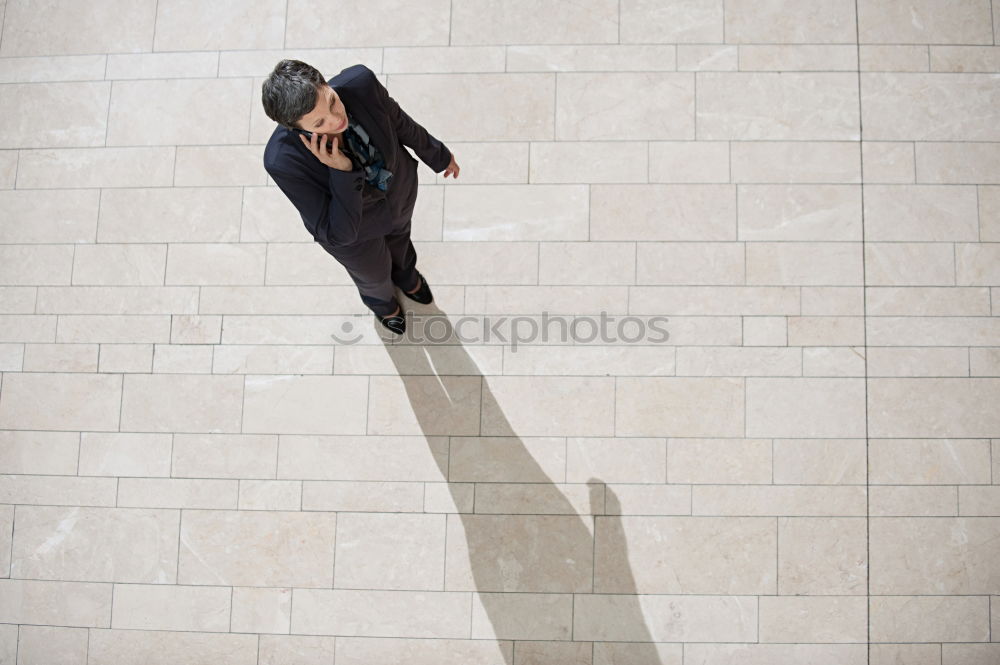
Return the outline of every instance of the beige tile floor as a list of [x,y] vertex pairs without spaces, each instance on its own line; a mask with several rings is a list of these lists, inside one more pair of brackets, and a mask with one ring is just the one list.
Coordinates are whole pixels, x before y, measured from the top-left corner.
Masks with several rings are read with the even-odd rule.
[[[317,0],[0,0],[0,663],[339,665],[983,665],[1000,663],[1000,45],[1000,7],[987,0],[369,0],[363,4]],[[307,60],[328,77],[359,61],[373,69],[406,111],[452,149],[462,170],[456,182],[422,166],[412,236],[437,302],[426,308],[405,300],[412,336],[385,339],[343,269],[318,247],[261,165],[262,148],[274,126],[259,105],[260,82],[282,56]],[[554,321],[577,331],[543,339],[530,328]],[[613,335],[593,337],[603,312]]]

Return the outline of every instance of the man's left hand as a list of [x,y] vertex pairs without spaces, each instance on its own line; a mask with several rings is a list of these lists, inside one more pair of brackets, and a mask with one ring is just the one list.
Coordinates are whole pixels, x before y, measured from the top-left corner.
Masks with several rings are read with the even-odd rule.
[[453,178],[457,178],[460,170],[460,168],[456,163],[454,155],[452,154],[450,162],[443,173],[443,177],[447,178],[450,172]]

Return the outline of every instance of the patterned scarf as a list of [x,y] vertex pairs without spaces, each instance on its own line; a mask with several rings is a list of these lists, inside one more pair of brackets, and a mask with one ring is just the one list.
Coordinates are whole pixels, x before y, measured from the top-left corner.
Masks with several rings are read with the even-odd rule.
[[367,182],[383,191],[387,191],[393,173],[386,168],[383,156],[379,150],[370,140],[369,135],[351,114],[347,112],[349,124],[344,133],[344,138],[352,158],[352,162],[356,168],[360,167],[364,169]]

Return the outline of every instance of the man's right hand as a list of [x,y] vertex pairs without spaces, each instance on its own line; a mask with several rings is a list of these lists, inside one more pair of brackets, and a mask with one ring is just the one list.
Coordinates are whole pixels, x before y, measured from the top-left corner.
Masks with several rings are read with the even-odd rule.
[[330,144],[327,143],[328,139],[326,134],[320,135],[314,132],[308,141],[304,135],[299,134],[300,139],[319,161],[332,168],[344,171],[353,171],[353,165],[349,157],[340,150],[340,136],[334,135]]

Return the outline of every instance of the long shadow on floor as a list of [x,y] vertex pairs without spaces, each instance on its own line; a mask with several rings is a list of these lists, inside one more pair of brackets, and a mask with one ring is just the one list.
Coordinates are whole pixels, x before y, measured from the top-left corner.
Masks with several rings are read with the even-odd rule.
[[[474,608],[472,639],[497,639],[506,665],[513,665],[515,648],[535,649],[519,640],[612,642],[595,647],[602,652],[593,662],[656,665],[662,662],[642,612],[627,554],[627,546],[619,517],[605,514],[607,507],[618,510],[618,500],[599,478],[589,478],[590,513],[582,515],[546,474],[508,422],[491,391],[489,383],[457,336],[447,316],[433,304],[423,307],[406,323],[411,334],[385,346],[407,393],[413,411],[425,437],[449,437],[448,456],[434,455],[457,507],[465,512],[448,515],[445,591],[475,591],[486,615]],[[533,661],[591,662],[589,654],[580,658],[561,653],[557,658],[529,658]],[[425,325],[435,342],[416,335]]]

